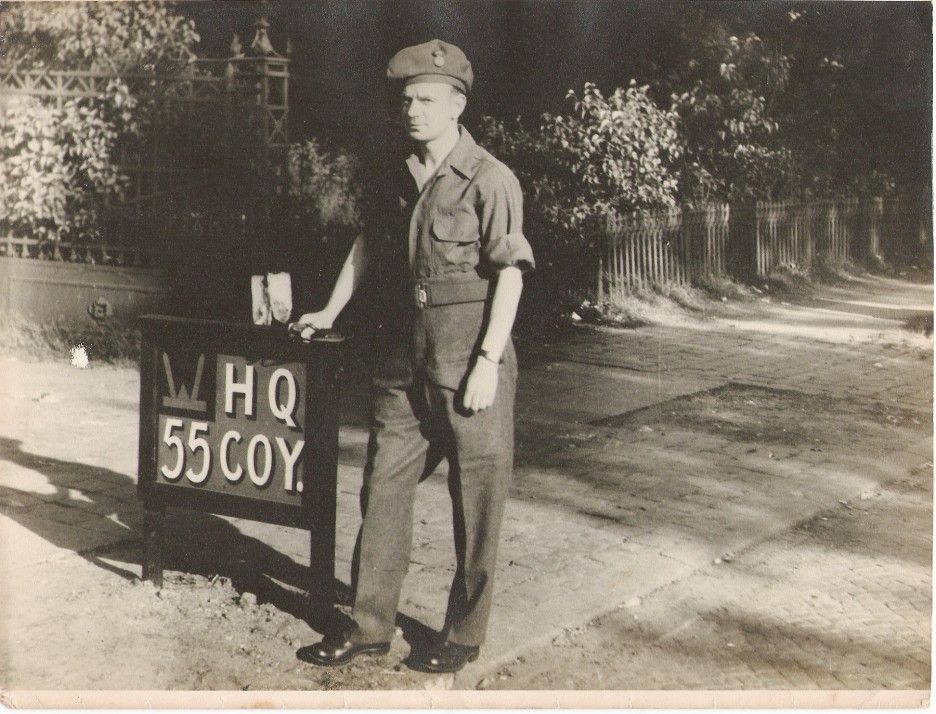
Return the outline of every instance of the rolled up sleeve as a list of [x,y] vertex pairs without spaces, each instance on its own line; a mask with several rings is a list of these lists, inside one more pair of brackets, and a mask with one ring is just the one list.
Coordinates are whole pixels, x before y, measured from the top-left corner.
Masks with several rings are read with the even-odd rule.
[[483,200],[480,207],[481,235],[481,253],[484,265],[494,273],[505,267],[516,267],[525,272],[535,269],[535,262],[531,246],[523,233],[523,201],[519,181],[505,166],[489,165],[484,176],[480,178]]

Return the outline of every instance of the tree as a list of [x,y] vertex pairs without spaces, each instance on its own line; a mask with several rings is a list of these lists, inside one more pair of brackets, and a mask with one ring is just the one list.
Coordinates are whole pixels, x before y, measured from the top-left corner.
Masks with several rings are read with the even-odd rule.
[[671,74],[664,86],[672,91],[673,110],[679,114],[681,136],[686,148],[681,191],[684,199],[694,203],[778,198],[796,191],[798,168],[793,153],[784,141],[784,128],[776,110],[778,101],[789,81],[790,59],[770,46],[754,33],[732,34],[719,23],[709,23],[683,66]]
[[[910,22],[906,6],[892,5],[886,8],[871,4],[857,8],[805,4],[793,7],[773,24],[773,40],[791,56],[790,81],[778,108],[787,127],[786,141],[803,166],[803,189],[807,195],[885,195],[895,190],[895,177],[907,173],[908,165],[916,164],[929,139],[921,146],[917,138],[930,116],[930,103],[921,100],[927,93],[924,86],[930,72],[922,73],[925,35]],[[901,105],[914,95],[925,110],[916,118],[907,115]],[[847,23],[849,32],[841,31]],[[929,159],[924,161],[928,173]]]
[[928,195],[929,177],[931,10],[928,4],[896,3],[803,3],[767,3],[754,12],[739,12],[730,6],[696,7],[687,12],[672,34],[678,40],[666,48],[668,72],[653,86],[659,99],[673,93],[687,147],[682,195],[695,201],[747,198],[801,198],[888,194],[902,181],[905,192],[923,184]]

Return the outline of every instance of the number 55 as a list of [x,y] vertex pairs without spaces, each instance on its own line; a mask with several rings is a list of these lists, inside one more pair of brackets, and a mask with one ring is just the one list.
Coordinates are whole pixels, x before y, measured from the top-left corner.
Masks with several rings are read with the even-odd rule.
[[[192,422],[190,426],[188,445],[191,452],[201,451],[203,456],[201,468],[197,472],[190,468],[184,472],[190,483],[197,484],[203,483],[209,475],[211,466],[211,454],[209,442],[199,434],[207,434],[209,426],[207,422]],[[173,433],[176,429],[183,429],[185,425],[182,419],[168,417],[162,441],[169,447],[176,450],[177,456],[175,467],[170,468],[167,464],[161,467],[162,474],[168,480],[175,480],[180,478],[185,465],[184,445],[180,437]]]

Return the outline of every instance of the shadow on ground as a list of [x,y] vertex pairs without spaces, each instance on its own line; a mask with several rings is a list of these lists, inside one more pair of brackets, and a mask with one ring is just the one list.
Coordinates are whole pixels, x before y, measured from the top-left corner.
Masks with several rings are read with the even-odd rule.
[[[4,509],[5,514],[55,546],[77,552],[88,561],[129,581],[139,579],[136,572],[111,565],[98,557],[98,553],[112,553],[132,543],[134,553],[140,558],[142,512],[137,502],[136,487],[127,476],[105,468],[55,459],[23,451],[18,441],[0,437],[0,459],[44,475],[54,489],[53,493],[41,495],[0,485],[0,497],[17,505]],[[167,515],[164,561],[166,569],[228,578],[238,592],[252,592],[319,629],[327,619],[327,613],[310,613],[301,590],[307,585],[308,569],[257,540],[243,535],[228,521],[217,516],[176,511]],[[62,524],[48,518],[41,504],[52,504],[74,511],[73,528],[61,528]],[[97,533],[105,546],[86,550],[86,531]],[[347,584],[337,583],[340,591],[347,600]],[[290,590],[273,581],[289,585]]]
[[[91,563],[129,582],[136,582],[142,557],[142,512],[136,497],[136,485],[126,476],[109,469],[37,455],[23,450],[19,441],[0,437],[0,460],[45,476],[53,491],[40,494],[0,485],[0,512],[55,546],[72,551]],[[163,558],[164,569],[228,582],[237,594],[253,593],[261,603],[267,603],[305,623],[321,634],[339,634],[349,626],[350,620],[340,609],[323,610],[312,604],[304,589],[310,586],[308,568],[257,539],[243,534],[229,520],[210,514],[171,509],[166,516]],[[396,623],[413,650],[422,652],[439,633],[400,612]],[[336,579],[337,605],[350,607],[352,598],[349,584]],[[64,522],[48,518],[47,504],[68,513]],[[89,547],[89,532],[103,545]]]

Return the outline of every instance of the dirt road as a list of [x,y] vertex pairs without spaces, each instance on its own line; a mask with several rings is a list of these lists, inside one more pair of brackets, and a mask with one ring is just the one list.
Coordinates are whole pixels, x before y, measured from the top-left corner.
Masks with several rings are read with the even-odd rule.
[[[171,514],[167,582],[160,592],[140,582],[140,512],[135,496],[138,377],[134,369],[1,360],[0,503],[0,686],[9,689],[155,689],[266,690],[502,688],[928,688],[932,502],[932,338],[901,329],[904,319],[932,300],[931,287],[875,280],[821,294],[849,308],[775,303],[730,305],[709,319],[631,331],[578,329],[564,341],[526,352],[518,399],[518,458],[504,529],[494,616],[482,658],[455,678],[415,674],[404,665],[410,646],[437,630],[454,565],[444,468],[419,488],[413,557],[392,652],[380,662],[360,661],[338,671],[319,670],[295,659],[295,650],[319,637],[302,602],[307,536],[293,529],[181,512]],[[357,400],[350,398],[342,434],[339,481],[338,574],[345,607],[365,439]]]

